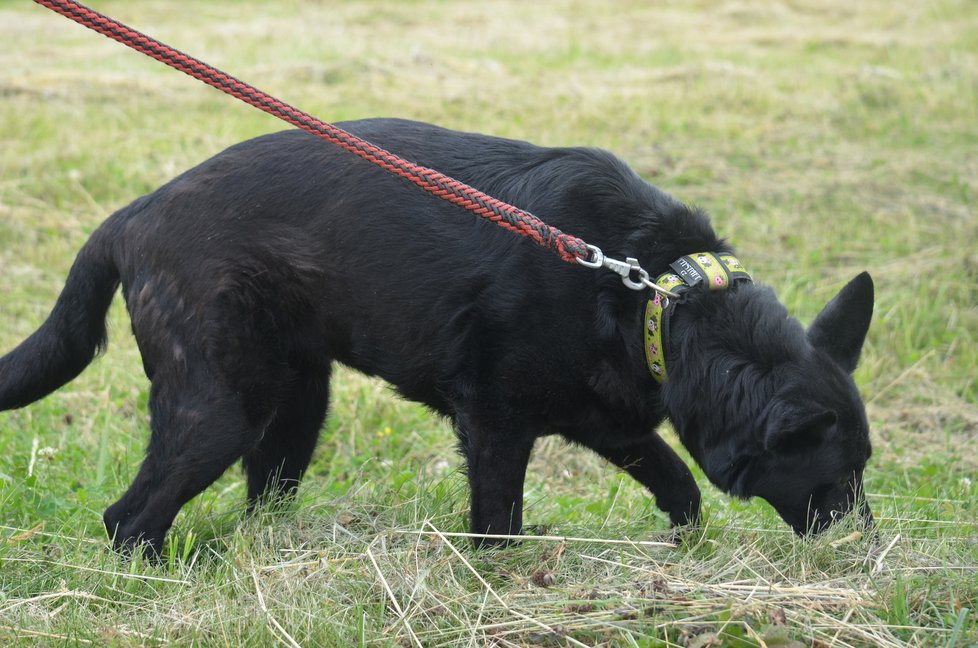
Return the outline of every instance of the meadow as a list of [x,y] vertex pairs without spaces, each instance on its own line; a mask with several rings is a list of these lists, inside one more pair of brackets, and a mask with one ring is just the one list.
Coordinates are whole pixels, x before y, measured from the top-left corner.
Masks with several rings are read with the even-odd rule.
[[[667,522],[640,485],[587,452],[549,438],[537,444],[528,474],[524,517],[535,535],[503,551],[475,551],[466,538],[467,488],[449,423],[396,396],[382,383],[347,370],[334,373],[332,411],[295,507],[245,516],[243,475],[234,468],[184,509],[171,531],[161,561],[126,560],[109,550],[100,514],[129,486],[147,442],[146,381],[121,299],[109,311],[110,349],[75,381],[33,406],[0,414],[0,641],[6,645],[209,646],[813,646],[978,646],[978,4],[970,0],[902,1],[693,0],[675,3],[489,0],[475,3],[423,0],[400,2],[101,0],[94,7],[327,120],[398,116],[549,145],[586,145],[611,149],[651,183],[708,212],[758,280],[773,287],[794,315],[807,324],[848,279],[867,269],[876,281],[876,315],[855,377],[866,401],[874,448],[865,483],[880,529],[875,542],[847,521],[815,539],[800,539],[761,501],[739,502],[718,492],[696,469],[704,498],[704,525],[673,547]],[[286,125],[24,0],[0,0],[0,353],[11,349],[40,325],[53,305],[78,247],[108,214],[229,145]]]

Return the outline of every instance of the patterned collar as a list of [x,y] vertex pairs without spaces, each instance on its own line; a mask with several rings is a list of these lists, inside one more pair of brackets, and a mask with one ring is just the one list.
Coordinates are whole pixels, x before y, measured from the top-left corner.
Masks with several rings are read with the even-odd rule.
[[672,300],[656,291],[647,305],[645,313],[645,352],[648,366],[653,378],[662,385],[667,379],[665,348],[670,318],[677,304],[682,302],[682,295],[690,288],[700,283],[707,283],[710,290],[724,290],[738,281],[752,281],[751,276],[733,255],[724,253],[719,254],[704,252],[683,256],[670,265],[671,271],[661,275],[655,283],[667,290],[679,293],[681,297]]

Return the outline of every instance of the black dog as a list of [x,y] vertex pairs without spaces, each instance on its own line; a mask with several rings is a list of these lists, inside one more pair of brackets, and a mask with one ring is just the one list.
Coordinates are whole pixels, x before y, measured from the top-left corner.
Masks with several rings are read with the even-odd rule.
[[[643,341],[648,294],[627,289],[615,274],[562,263],[546,252],[302,131],[286,131],[236,145],[112,215],[83,246],[48,321],[0,362],[0,410],[26,406],[74,378],[106,343],[104,316],[120,281],[150,385],[151,434],[147,455],[131,488],[103,515],[108,532],[123,550],[142,542],[157,551],[178,510],[241,457],[247,472],[249,502],[293,493],[310,460],[327,410],[330,367],[334,360],[389,381],[403,395],[453,419],[467,465],[473,533],[519,534],[522,527],[522,488],[534,439],[552,433],[592,449],[645,484],[676,526],[696,522],[701,496],[688,468],[654,430],[667,417],[713,484],[738,497],[762,496],[798,533],[819,529],[860,502],[862,472],[871,450],[863,404],[851,378],[872,314],[873,284],[865,272],[848,284],[805,332],[768,289],[745,281],[718,292],[692,286],[673,313],[665,350],[670,378],[660,386],[648,369]],[[429,166],[522,208],[618,257],[635,256],[649,271],[665,271],[674,260],[694,252],[730,253],[703,213],[691,210],[645,182],[607,151],[578,148],[549,148],[398,120],[369,120],[342,124],[344,128],[413,161]]]

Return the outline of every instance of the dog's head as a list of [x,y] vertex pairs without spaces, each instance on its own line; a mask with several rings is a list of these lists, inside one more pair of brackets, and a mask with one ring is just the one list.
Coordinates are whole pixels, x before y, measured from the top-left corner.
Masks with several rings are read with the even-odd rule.
[[[731,494],[744,498],[759,496],[767,501],[797,533],[819,532],[856,507],[868,523],[873,519],[862,492],[862,474],[871,451],[865,408],[851,375],[857,364],[872,315],[874,283],[866,272],[853,279],[829,302],[807,330],[794,320],[767,289],[749,285],[740,293],[702,300],[678,325],[691,327],[690,335],[677,335],[679,356],[665,395],[677,432],[712,482]],[[727,324],[719,330],[715,326],[722,320]]]

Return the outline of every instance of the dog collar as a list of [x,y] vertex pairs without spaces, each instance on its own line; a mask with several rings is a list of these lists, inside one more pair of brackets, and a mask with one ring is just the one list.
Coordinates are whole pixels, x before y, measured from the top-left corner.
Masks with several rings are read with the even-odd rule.
[[705,252],[682,256],[670,265],[671,270],[659,276],[655,283],[667,290],[680,294],[680,298],[672,299],[658,292],[649,300],[645,312],[645,351],[648,367],[654,379],[661,384],[667,380],[665,348],[670,318],[677,304],[681,303],[684,294],[688,289],[705,282],[711,290],[725,290],[737,281],[752,281],[751,276],[736,257],[727,253],[718,254]]

